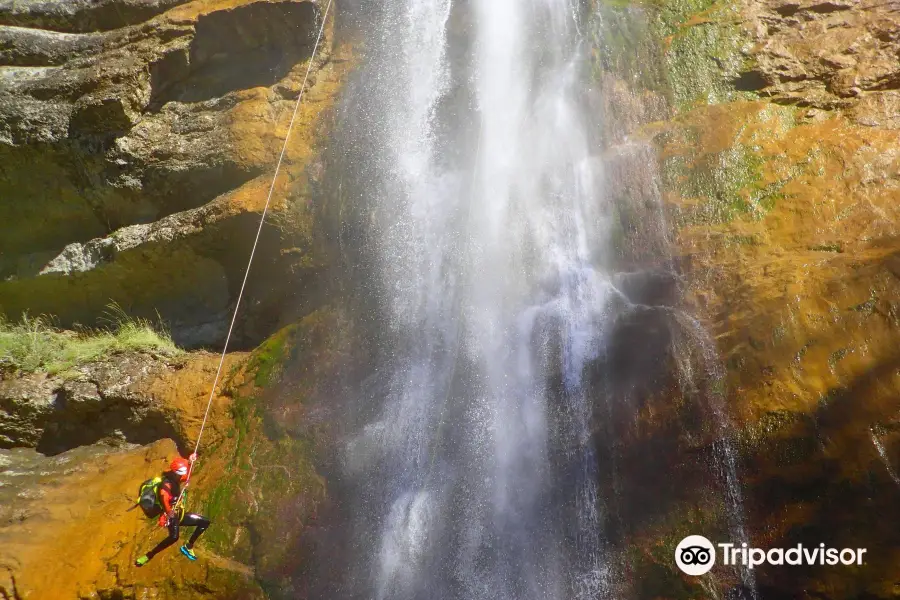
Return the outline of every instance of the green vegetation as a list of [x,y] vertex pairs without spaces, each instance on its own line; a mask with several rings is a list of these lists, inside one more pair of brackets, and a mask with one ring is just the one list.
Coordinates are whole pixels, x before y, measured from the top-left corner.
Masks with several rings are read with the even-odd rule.
[[833,369],[840,360],[844,358],[847,354],[852,351],[847,348],[841,348],[829,354],[828,365]]
[[[682,224],[709,224],[728,223],[740,215],[754,219],[762,218],[783,196],[781,189],[787,180],[764,185],[762,172],[764,160],[744,144],[736,143],[725,151],[693,157],[675,155],[664,162],[663,174],[667,188],[679,190],[687,198],[703,198],[705,202],[682,215]],[[745,239],[740,241],[752,246],[755,240]]]
[[874,289],[870,291],[870,296],[868,300],[853,307],[852,308],[853,311],[864,314],[865,315],[869,315],[875,310],[878,298]]
[[597,3],[595,17],[591,20],[589,34],[592,39],[592,64],[595,77],[600,81],[605,73],[610,73],[627,81],[634,86],[666,95],[669,90],[662,47],[654,32],[647,14],[641,11],[629,10],[630,0],[604,0]]
[[[319,310],[277,332],[257,348],[226,385],[231,399],[231,427],[218,445],[206,450],[220,461],[205,465],[214,484],[194,499],[199,509],[217,524],[204,537],[204,544],[216,553],[255,567],[257,581],[275,598],[286,597],[278,590],[290,590],[308,562],[303,534],[327,497],[326,482],[317,471],[315,462],[319,434],[302,415],[304,405],[317,385],[335,371],[334,362],[340,337],[334,314],[327,310]],[[273,394],[270,390],[291,380],[290,392]],[[302,384],[291,378],[303,372]],[[298,428],[296,418],[304,425]]]
[[294,359],[297,348],[298,337],[300,328],[297,323],[286,327],[274,334],[256,349],[248,361],[247,370],[255,374],[254,379],[255,384],[260,387],[265,387],[277,380],[281,374],[281,370],[286,363]]
[[[708,0],[599,0],[596,4],[598,26],[594,32],[595,59],[601,70],[610,71],[649,90],[666,92],[677,110],[685,110],[696,104],[715,104],[743,98],[752,100],[756,94],[737,90],[734,82],[745,72],[751,72],[754,66],[743,53],[744,36],[736,17],[737,9],[730,4]],[[641,10],[631,10],[632,6],[639,6]]]
[[736,9],[730,6],[720,6],[705,0],[684,0],[665,3],[657,14],[656,25],[659,36],[668,40],[665,56],[669,81],[675,106],[681,111],[697,103],[704,104],[716,104],[740,98],[754,98],[752,94],[737,91],[733,82],[742,71],[750,68],[741,52],[742,34],[733,15]]
[[843,253],[843,249],[840,243],[827,243],[825,244],[821,244],[810,246],[810,250],[824,252]]
[[167,356],[177,356],[180,352],[167,332],[154,326],[147,320],[129,318],[119,307],[111,307],[109,311],[111,325],[104,329],[77,332],[60,330],[52,326],[51,320],[45,317],[30,317],[26,315],[17,323],[11,323],[0,318],[0,368],[8,368],[25,372],[44,372],[50,374],[60,374],[78,366],[123,351],[142,351]]
[[[716,570],[702,578],[684,578],[672,560],[677,545],[684,537],[701,532],[712,539],[728,539],[728,510],[720,497],[711,501],[699,500],[673,506],[672,510],[651,526],[649,538],[639,539],[626,550],[626,562],[635,575],[636,594],[640,597],[685,600],[712,597],[705,588],[717,575]],[[701,490],[710,496],[715,496],[711,489]]]
[[[716,125],[715,121],[686,117],[682,126],[665,134],[661,141],[668,149],[669,155],[663,162],[662,172],[666,188],[678,191],[683,198],[693,200],[678,210],[676,218],[679,225],[711,225],[728,223],[736,219],[760,220],[785,197],[784,188],[789,182],[802,176],[809,167],[809,160],[778,167],[779,157],[761,148],[766,137],[783,138],[796,124],[792,108],[768,107],[761,110],[750,108],[744,126],[732,130],[725,128],[720,133],[721,150],[697,153],[696,149],[705,147],[705,136],[711,135]],[[757,245],[761,240],[747,236],[741,237],[732,235],[725,239],[726,244]]]

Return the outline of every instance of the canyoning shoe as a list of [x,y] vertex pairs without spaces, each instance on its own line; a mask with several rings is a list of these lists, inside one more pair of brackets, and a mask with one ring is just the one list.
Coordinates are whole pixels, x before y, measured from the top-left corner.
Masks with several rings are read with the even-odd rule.
[[137,558],[135,562],[135,566],[140,567],[144,566],[148,563],[150,559],[147,555],[144,555],[138,558]]
[[190,560],[193,561],[197,560],[197,556],[195,554],[192,549],[188,548],[186,545],[182,545],[180,549],[181,553],[185,556]]

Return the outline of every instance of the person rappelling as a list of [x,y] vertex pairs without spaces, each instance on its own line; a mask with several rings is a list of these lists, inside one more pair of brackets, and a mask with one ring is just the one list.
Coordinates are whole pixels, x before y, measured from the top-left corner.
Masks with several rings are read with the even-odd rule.
[[193,562],[197,558],[192,549],[198,539],[211,525],[210,519],[196,513],[185,513],[184,505],[188,484],[193,470],[201,440],[223,369],[227,352],[262,231],[291,135],[320,43],[327,23],[332,0],[328,0],[317,36],[287,129],[252,247],[243,279],[235,304],[232,318],[225,339],[194,449],[188,460],[179,456],[172,461],[169,470],[162,475],[146,481],[140,487],[138,503],[149,518],[158,517],[158,525],[168,529],[169,535],[150,551],[135,560],[135,565],[142,568],[157,554],[178,541],[181,526],[196,527],[187,543],[181,546],[180,552]]
[[182,486],[186,487],[193,465],[198,456],[194,452],[188,460],[179,456],[171,461],[169,470],[158,476],[143,483],[140,488],[138,504],[149,518],[158,518],[158,526],[168,529],[168,536],[150,551],[136,559],[135,566],[140,567],[144,566],[156,555],[179,540],[181,526],[196,527],[187,543],[181,546],[180,552],[193,562],[197,558],[193,550],[194,545],[198,539],[211,525],[210,519],[197,513],[185,512],[184,506],[187,492]]

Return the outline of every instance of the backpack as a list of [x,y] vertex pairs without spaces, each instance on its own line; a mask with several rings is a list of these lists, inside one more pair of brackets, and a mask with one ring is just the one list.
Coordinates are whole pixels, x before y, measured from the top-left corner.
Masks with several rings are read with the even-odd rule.
[[160,487],[164,480],[160,475],[143,482],[140,486],[137,503],[149,519],[157,516],[162,513],[162,508],[160,504],[158,495]]

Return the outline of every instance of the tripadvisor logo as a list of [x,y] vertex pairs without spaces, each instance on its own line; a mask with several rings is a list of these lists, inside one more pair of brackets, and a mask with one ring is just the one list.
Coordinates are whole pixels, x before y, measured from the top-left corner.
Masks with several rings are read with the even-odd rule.
[[683,572],[689,575],[699,576],[704,574],[711,570],[715,563],[715,549],[711,541],[702,536],[696,535],[690,535],[682,540],[678,545],[675,552],[675,559],[678,566]]
[[[752,569],[761,565],[830,565],[862,565],[864,561],[863,557],[867,550],[863,548],[846,548],[840,549],[827,547],[823,544],[806,548],[802,543],[788,549],[778,548],[766,550],[750,547],[745,543],[738,545],[731,543],[719,543],[722,565],[740,565]],[[695,576],[702,575],[711,570],[716,561],[716,549],[710,540],[700,535],[690,535],[679,543],[675,551],[675,560],[677,565],[684,573]]]

